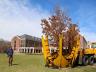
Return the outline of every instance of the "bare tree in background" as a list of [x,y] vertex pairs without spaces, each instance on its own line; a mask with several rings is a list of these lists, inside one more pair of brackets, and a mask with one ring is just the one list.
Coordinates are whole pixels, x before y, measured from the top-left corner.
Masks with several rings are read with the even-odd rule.
[[62,34],[63,34],[63,40],[64,38],[63,42],[63,46],[66,47],[68,47],[69,51],[71,50],[75,43],[75,40],[74,39],[75,37],[78,33],[77,29],[78,31],[78,26],[77,25],[72,23],[71,18],[70,18],[64,13],[65,12],[61,10],[60,7],[56,7],[55,10],[54,14],[50,17],[49,17],[48,21],[47,19],[42,19],[41,21],[42,23],[41,24],[43,31],[42,30],[43,34],[49,35],[47,36],[50,36],[51,40],[52,43],[53,41],[53,45],[58,46],[59,39],[59,35]]
[[5,52],[7,48],[11,47],[11,42],[3,40],[4,39],[1,40],[0,38],[0,53],[1,53]]

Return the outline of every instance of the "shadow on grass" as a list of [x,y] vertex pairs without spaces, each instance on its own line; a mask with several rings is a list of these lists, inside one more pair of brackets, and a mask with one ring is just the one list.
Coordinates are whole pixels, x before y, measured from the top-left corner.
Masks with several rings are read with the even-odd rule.
[[13,66],[18,65],[20,64],[12,64]]

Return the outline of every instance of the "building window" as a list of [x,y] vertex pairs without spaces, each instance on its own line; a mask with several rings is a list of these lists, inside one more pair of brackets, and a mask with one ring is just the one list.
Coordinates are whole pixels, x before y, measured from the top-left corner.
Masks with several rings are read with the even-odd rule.
[[16,41],[14,41],[14,50],[16,50]]

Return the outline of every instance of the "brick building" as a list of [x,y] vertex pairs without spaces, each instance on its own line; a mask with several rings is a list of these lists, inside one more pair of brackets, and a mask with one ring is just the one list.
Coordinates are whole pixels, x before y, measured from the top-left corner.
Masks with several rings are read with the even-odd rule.
[[[14,51],[21,52],[26,52],[27,51],[28,53],[27,49],[32,49],[33,51],[33,48],[35,52],[35,49],[40,51],[37,52],[41,51],[39,52],[41,52],[42,49],[40,48],[42,47],[41,44],[41,39],[36,37],[25,34],[24,35],[18,36],[14,36],[11,41],[11,45],[14,50]],[[31,52],[30,50],[29,52]]]

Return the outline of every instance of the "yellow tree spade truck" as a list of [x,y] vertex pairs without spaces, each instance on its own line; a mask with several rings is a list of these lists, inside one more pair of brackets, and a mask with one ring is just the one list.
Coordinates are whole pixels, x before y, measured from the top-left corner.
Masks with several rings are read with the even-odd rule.
[[77,64],[88,65],[88,64],[91,65],[94,63],[94,57],[96,53],[96,49],[94,48],[86,48],[88,47],[84,48],[81,48],[80,45],[81,41],[80,43],[80,36],[82,35],[78,35],[76,41],[77,39],[76,46],[77,47],[73,47],[72,51],[70,51],[72,52],[64,55],[63,53],[63,49],[62,42],[63,37],[61,34],[59,37],[59,46],[56,51],[56,53],[55,51],[52,55],[50,52],[48,40],[48,36],[44,35],[42,37],[42,48],[45,61],[45,66],[52,67],[71,67],[69,66],[73,67],[77,65]]

